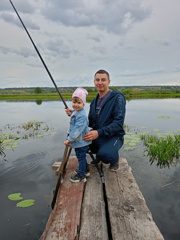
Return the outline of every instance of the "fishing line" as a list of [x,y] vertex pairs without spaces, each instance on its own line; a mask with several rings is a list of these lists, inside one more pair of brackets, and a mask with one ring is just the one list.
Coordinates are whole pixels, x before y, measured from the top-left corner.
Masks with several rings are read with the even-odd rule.
[[48,74],[56,89],[61,99],[64,104],[66,109],[68,108],[68,107],[61,94],[51,74],[41,55],[34,42],[27,29],[22,20],[15,7],[11,0],[10,1],[10,2],[19,19],[25,30],[33,45],[36,51],[44,66]]

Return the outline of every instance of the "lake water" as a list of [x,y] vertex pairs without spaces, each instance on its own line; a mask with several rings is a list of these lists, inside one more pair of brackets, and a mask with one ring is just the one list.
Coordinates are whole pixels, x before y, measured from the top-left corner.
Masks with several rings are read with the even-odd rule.
[[[15,102],[7,101],[0,101],[0,108],[1,116],[0,125],[1,133],[9,132],[23,136],[26,136],[26,131],[22,128],[22,124],[32,121],[41,121],[43,126],[48,125],[50,135],[36,136],[18,140],[19,145],[13,149],[4,150],[6,156],[0,155],[0,210],[1,214],[0,219],[0,239],[16,240],[34,240],[39,239],[44,229],[51,210],[50,203],[51,205],[52,195],[56,182],[55,172],[51,170],[52,164],[56,161],[61,161],[63,156],[65,139],[69,120],[64,111],[64,104],[60,101],[44,101],[40,104],[34,101]],[[151,211],[155,221],[166,240],[180,240],[180,164],[162,169],[157,167],[154,162],[151,166],[148,159],[143,153],[144,145],[140,142],[136,145],[136,149],[131,151],[126,151],[124,146],[120,151],[120,156],[126,158],[129,164],[133,168],[133,173]],[[180,116],[180,99],[143,99],[127,101],[127,110],[125,124],[128,125],[127,130],[136,133],[147,131],[154,131],[150,134],[165,133],[172,133],[179,130]],[[31,207],[23,208],[15,206],[20,201],[13,201],[8,199],[8,194],[21,193],[23,200],[30,199],[35,200],[35,204]],[[89,104],[88,102],[85,108],[88,114]],[[71,107],[71,102],[67,102],[68,106]]]

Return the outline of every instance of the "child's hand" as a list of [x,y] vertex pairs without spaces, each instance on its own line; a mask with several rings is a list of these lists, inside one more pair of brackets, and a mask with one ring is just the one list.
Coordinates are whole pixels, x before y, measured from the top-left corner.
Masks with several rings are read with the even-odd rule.
[[72,109],[68,108],[66,108],[65,111],[68,116],[70,116],[72,111]]
[[72,143],[68,140],[67,140],[63,143],[67,146],[70,146],[71,144]]

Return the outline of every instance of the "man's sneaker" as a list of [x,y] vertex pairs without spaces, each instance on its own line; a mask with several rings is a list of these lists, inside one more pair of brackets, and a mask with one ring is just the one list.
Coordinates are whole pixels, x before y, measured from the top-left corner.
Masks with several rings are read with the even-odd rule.
[[[86,169],[85,172],[85,174],[83,174],[87,177],[90,176],[90,172],[89,169]],[[74,171],[76,175],[78,173],[78,169],[77,169]]]
[[75,175],[70,177],[70,181],[73,182],[86,182],[86,176],[84,175],[80,176],[78,173]]
[[111,163],[109,167],[110,170],[113,171],[118,171],[119,169],[119,161],[115,162],[117,163]]

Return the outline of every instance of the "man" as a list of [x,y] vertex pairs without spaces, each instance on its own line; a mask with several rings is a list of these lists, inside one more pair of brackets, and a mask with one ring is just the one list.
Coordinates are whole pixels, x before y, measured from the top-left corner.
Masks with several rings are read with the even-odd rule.
[[100,70],[95,73],[94,80],[95,87],[98,91],[96,98],[92,101],[90,105],[89,118],[89,127],[93,128],[82,138],[86,141],[93,141],[90,147],[91,151],[96,155],[97,162],[101,161],[105,163],[110,163],[110,170],[117,171],[119,167],[119,149],[123,146],[125,132],[123,127],[124,123],[125,113],[125,109],[126,101],[124,95],[114,90],[109,89],[110,80],[108,72],[104,70]]

